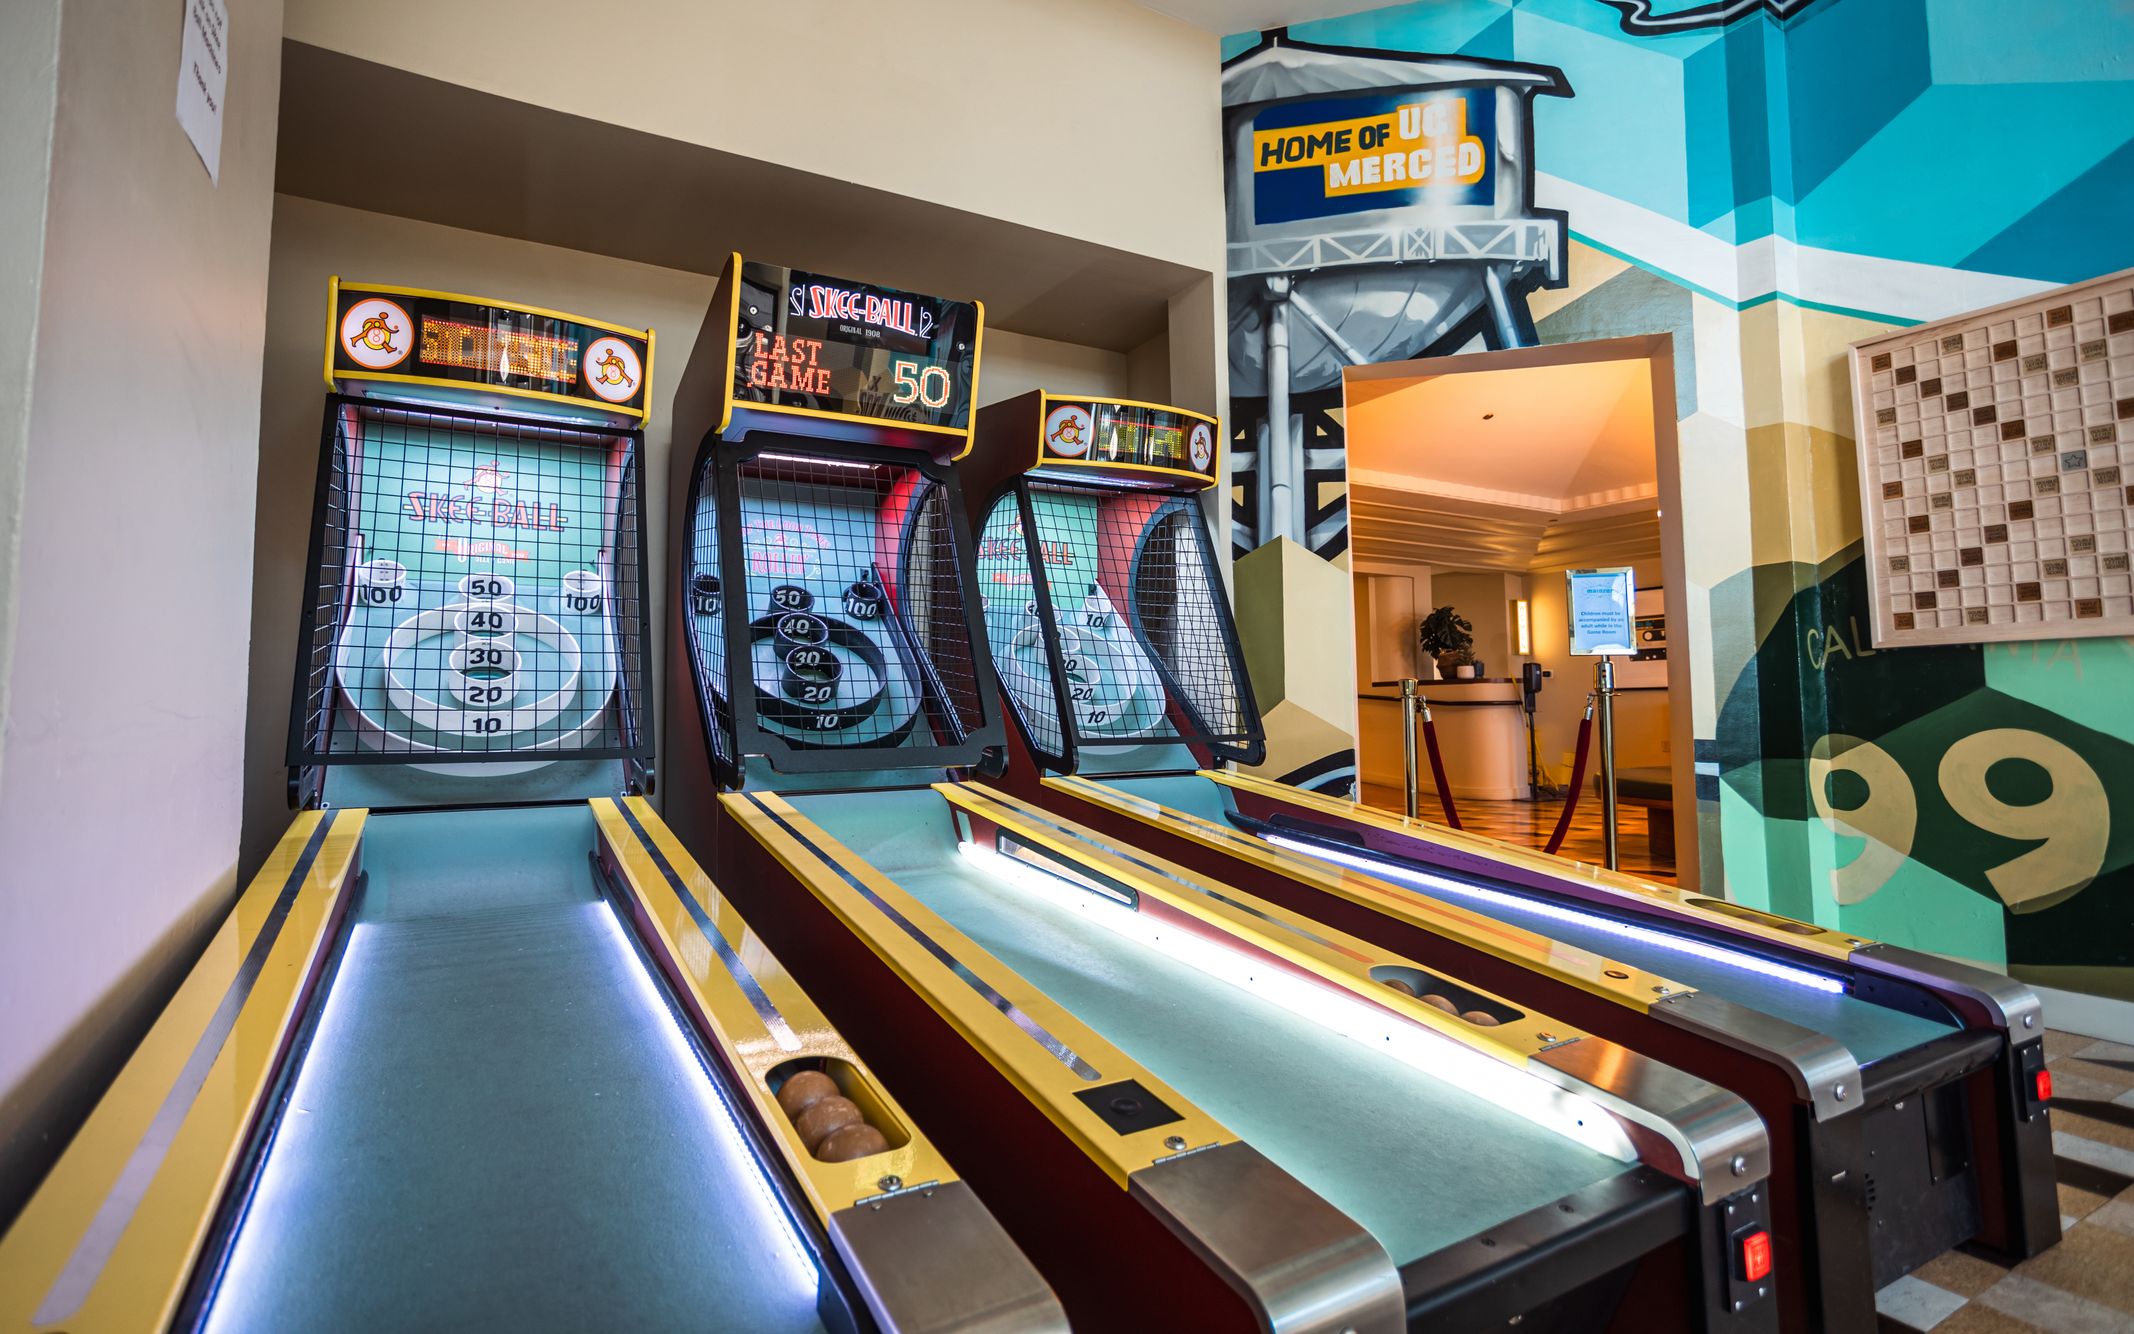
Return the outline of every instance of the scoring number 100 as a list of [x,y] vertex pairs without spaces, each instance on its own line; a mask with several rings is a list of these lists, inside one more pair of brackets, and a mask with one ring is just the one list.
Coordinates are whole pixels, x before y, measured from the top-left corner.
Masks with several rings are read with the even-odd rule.
[[948,368],[937,365],[923,365],[899,359],[893,366],[894,387],[892,401],[899,406],[916,402],[925,408],[938,410],[947,406],[953,393],[953,381]]

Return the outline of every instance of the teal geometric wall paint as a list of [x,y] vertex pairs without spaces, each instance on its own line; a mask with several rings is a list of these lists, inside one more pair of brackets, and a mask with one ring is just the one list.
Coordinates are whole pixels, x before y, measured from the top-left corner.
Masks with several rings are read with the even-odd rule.
[[[1695,357],[1747,355],[1729,343],[1695,345],[1692,293],[1740,310],[1774,300],[1899,325],[1934,319],[2134,265],[2134,5],[2122,0],[1774,0],[1752,7],[1695,0],[1428,0],[1289,28],[1302,43],[1524,63],[1557,70],[1573,95],[1534,100],[1534,203],[1565,212],[1571,238],[1634,266],[1536,321],[1541,342],[1671,332],[1678,364],[1678,415],[1697,412],[1695,385],[1779,374],[1764,366],[1695,367]],[[2134,639],[1877,651],[1870,639],[1857,549],[1812,567],[1788,563],[1745,569],[1707,589],[1705,661],[1724,690],[1712,736],[1697,739],[1699,805],[1723,852],[1716,870],[1739,900],[1906,945],[2051,973],[2052,980],[2134,998]],[[1226,59],[1259,44],[1260,33],[1225,39]],[[1236,402],[1232,421],[1250,421],[1255,403]]]

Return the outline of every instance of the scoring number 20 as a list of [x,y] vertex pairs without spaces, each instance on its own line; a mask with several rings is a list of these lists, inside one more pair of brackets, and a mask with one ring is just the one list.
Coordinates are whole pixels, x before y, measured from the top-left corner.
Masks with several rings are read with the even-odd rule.
[[[2080,754],[2055,739],[2027,729],[1998,728],[1962,736],[1945,751],[1936,775],[1941,792],[1956,816],[1979,828],[2012,840],[2038,841],[2038,845],[1983,872],[1998,897],[2011,908],[2043,907],[2086,886],[2102,867],[2111,828],[2108,797],[2098,774]],[[1862,902],[1889,881],[1911,853],[1918,822],[1918,794],[1908,773],[1886,749],[1855,737],[1832,733],[1818,741],[1809,760],[1809,788],[1817,813],[1838,834],[1866,838],[1867,844],[1850,862],[1831,871],[1833,894],[1840,905]],[[2005,803],[1989,789],[1985,775],[1995,764],[2012,759],[2036,764],[2050,777],[2051,795],[2032,805]],[[1868,787],[1868,799],[1853,809],[1835,810],[1826,791],[1830,774],[1852,772]]]
[[947,368],[940,366],[920,366],[916,363],[900,360],[893,365],[894,383],[893,402],[898,405],[907,405],[916,402],[929,409],[939,409],[948,405],[953,389],[953,380]]

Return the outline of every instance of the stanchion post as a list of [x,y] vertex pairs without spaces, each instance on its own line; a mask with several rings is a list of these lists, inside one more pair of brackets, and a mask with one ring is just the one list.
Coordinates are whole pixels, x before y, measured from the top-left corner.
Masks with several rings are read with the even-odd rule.
[[1612,714],[1612,699],[1615,692],[1612,657],[1602,656],[1596,667],[1596,693],[1598,704],[1598,737],[1601,754],[1601,787],[1604,834],[1605,864],[1611,871],[1620,869],[1617,823],[1617,799]]
[[1406,677],[1400,680],[1403,726],[1404,778],[1405,814],[1409,820],[1417,819],[1419,814],[1419,776],[1418,745],[1416,732],[1418,701],[1418,678]]

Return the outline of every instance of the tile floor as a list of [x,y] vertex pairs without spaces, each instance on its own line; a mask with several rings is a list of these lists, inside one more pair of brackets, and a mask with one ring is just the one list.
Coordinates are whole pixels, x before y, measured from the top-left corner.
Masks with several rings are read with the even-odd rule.
[[1933,1331],[1937,1334],[2102,1334],[2106,1331],[2134,1331],[2134,1047],[2054,1031],[2047,1034],[2046,1050],[2054,1081],[2054,1137],[2064,1235],[2061,1243],[2034,1259],[2012,1266],[1961,1250],[1941,1256],[1881,1291],[1877,1301],[1884,1331]]
[[[2045,1040],[2054,1083],[2055,1151],[2064,1234],[2061,1243],[2034,1259],[2012,1266],[1962,1249],[1940,1257],[1882,1290],[1877,1302],[1882,1330],[1942,1334],[2103,1334],[2107,1331],[2134,1333],[2134,1047],[2051,1031]],[[1554,803],[1470,801],[1459,804],[1464,829],[1539,848],[1551,832],[1559,809]],[[1673,863],[1649,856],[1642,810],[1626,811],[1618,829],[1622,869],[1654,879],[1673,879]],[[1597,864],[1604,860],[1598,803],[1584,800],[1560,855]],[[1364,791],[1365,802],[1398,812],[1403,806],[1399,789],[1373,786]],[[1422,818],[1442,819],[1433,797],[1426,792]]]

